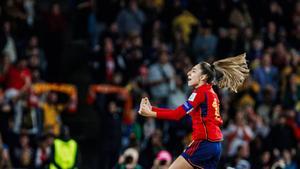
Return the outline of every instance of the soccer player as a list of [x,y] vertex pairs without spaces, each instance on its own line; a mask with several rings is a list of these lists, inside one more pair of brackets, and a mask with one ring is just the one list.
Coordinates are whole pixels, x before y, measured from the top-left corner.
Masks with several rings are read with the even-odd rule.
[[141,100],[139,112],[142,116],[150,117],[154,117],[159,119],[178,120],[187,115],[191,116],[192,120],[192,126],[193,130],[192,135],[192,141],[188,147],[184,151],[172,164],[169,169],[191,169],[195,168],[206,169],[215,169],[220,158],[222,149],[221,144],[223,137],[220,127],[223,122],[219,110],[219,100],[217,95],[213,90],[212,85],[216,85],[221,88],[228,88],[235,92],[237,92],[238,87],[242,85],[249,73],[249,71],[244,54],[239,55],[239,56],[227,58],[213,62],[212,64],[205,62],[201,62],[193,67],[187,74],[188,78],[188,86],[192,87],[195,89],[186,102],[173,110],[160,108],[152,106],[148,98],[144,98]]

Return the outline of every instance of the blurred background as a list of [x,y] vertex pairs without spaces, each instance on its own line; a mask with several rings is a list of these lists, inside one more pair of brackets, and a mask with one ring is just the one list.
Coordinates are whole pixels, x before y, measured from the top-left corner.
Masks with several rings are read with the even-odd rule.
[[[224,136],[223,151],[219,168],[233,167],[239,169],[267,169],[276,168],[293,169],[300,168],[300,4],[300,0],[106,0],[0,0],[0,29],[0,168],[46,168],[60,153],[54,153],[55,137],[64,140],[74,139],[77,145],[75,163],[78,168],[89,169],[131,168],[138,169],[163,169],[169,166],[191,141],[191,120],[188,116],[179,121],[161,121],[136,115],[141,97],[148,96],[154,106],[174,108],[182,104],[191,92],[186,83],[186,73],[195,64],[201,61],[212,61],[246,52],[251,74],[237,94],[215,88],[221,101],[221,112],[224,122],[222,128]],[[72,156],[66,153],[65,157]]]

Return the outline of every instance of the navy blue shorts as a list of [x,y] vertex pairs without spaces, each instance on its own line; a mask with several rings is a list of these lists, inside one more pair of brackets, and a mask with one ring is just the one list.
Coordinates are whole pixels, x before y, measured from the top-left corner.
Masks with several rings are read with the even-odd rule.
[[196,140],[198,141],[193,141],[184,151],[181,155],[185,158],[185,160],[195,168],[198,169],[216,169],[218,163],[220,159],[222,148],[221,142],[212,142],[205,140]]

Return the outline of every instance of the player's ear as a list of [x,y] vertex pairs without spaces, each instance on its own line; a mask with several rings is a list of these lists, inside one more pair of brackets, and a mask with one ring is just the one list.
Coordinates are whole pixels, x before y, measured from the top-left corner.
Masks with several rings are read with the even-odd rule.
[[207,75],[205,73],[204,75],[200,75],[200,80],[203,81],[207,79]]

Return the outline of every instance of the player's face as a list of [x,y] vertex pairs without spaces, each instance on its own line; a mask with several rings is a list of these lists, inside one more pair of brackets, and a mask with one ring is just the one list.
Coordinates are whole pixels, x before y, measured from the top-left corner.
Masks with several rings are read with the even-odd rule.
[[192,87],[196,87],[200,85],[198,84],[201,84],[202,80],[201,80],[203,75],[202,74],[202,70],[201,72],[200,65],[199,64],[195,65],[187,74],[188,78],[188,86]]

